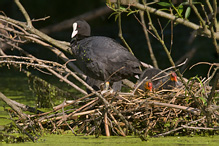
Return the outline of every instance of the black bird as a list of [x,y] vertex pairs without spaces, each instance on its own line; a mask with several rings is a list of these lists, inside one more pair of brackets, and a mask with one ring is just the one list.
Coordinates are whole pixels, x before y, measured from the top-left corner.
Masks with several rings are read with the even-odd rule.
[[139,68],[140,64],[139,60],[133,55],[125,48],[114,40],[108,37],[100,36],[90,36],[90,26],[86,21],[80,20],[73,23],[73,28],[71,46],[72,51],[76,58],[79,66],[84,73],[91,78],[105,82],[112,82],[110,83],[116,82],[134,75],[139,75],[141,72]]
[[[103,81],[98,80],[91,78],[87,76],[85,82],[86,80],[86,83],[92,87],[95,91],[99,91],[100,90],[102,85],[103,85]],[[86,89],[86,91],[88,94],[93,93],[88,89]]]
[[[172,71],[168,73],[164,72],[160,73],[162,70],[154,68],[148,68],[143,71],[139,79],[139,83],[147,77],[146,81],[145,81],[141,84],[139,88],[145,91],[149,90],[152,91],[152,88],[156,90],[167,89],[171,89],[179,84],[177,80],[177,76],[175,72],[172,72]],[[158,74],[160,75],[157,75]]]

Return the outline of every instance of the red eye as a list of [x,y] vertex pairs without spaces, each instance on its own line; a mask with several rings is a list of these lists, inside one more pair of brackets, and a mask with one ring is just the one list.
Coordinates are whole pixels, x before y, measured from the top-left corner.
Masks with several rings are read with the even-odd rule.
[[78,28],[80,28],[80,25],[78,25]]

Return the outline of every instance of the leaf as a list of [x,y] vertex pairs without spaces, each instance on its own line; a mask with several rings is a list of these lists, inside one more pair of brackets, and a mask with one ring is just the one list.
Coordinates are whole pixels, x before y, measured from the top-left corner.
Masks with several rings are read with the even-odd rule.
[[166,2],[158,2],[157,4],[161,6],[167,7],[171,7],[171,4]]
[[[198,76],[193,77],[196,78],[198,80],[202,87],[203,87],[204,87],[204,86],[200,78],[198,78]],[[203,89],[203,94],[205,92],[204,88]]]
[[125,11],[126,11],[126,8],[122,6],[120,6],[120,10]]
[[190,15],[191,11],[191,7],[187,7],[185,14],[185,20],[186,18],[187,20]]
[[189,5],[189,2],[182,2],[181,5]]
[[108,19],[112,17],[114,14],[115,16],[115,21],[116,21],[119,15],[119,13],[117,12],[113,12],[108,18]]
[[131,11],[126,15],[128,16],[134,13],[138,13],[138,11]]
[[183,5],[181,3],[178,7],[178,13],[181,15],[183,11]]
[[203,97],[196,97],[199,98],[201,101],[202,99],[203,104],[206,105],[207,105],[207,102],[205,98]]
[[158,10],[162,11],[170,11],[170,10],[166,8],[163,8]]
[[115,16],[115,21],[116,21],[119,15],[119,14],[118,12]]
[[111,13],[109,17],[108,18],[108,19],[112,17],[112,16],[117,14],[119,12],[114,12],[112,13]]

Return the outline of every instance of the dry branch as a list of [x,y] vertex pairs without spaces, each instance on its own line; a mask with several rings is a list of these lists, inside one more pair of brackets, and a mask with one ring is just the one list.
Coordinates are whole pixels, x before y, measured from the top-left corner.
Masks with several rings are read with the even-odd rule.
[[20,108],[9,99],[3,94],[0,92],[0,97],[2,101],[3,101],[8,105],[20,116],[20,120],[23,121],[25,121],[27,119],[27,115],[22,112]]

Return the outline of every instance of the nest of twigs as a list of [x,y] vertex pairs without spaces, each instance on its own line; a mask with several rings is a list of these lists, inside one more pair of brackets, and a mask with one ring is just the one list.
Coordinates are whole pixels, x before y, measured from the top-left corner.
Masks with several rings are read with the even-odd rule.
[[[18,125],[26,126],[22,128],[31,131],[34,124],[34,129],[43,130],[48,130],[52,132],[62,132],[66,130],[71,130],[74,135],[80,134],[89,135],[108,135],[106,136],[115,135],[119,135],[126,136],[135,133],[143,137],[148,136],[180,135],[206,134],[206,130],[213,134],[217,132],[217,127],[219,122],[217,110],[213,110],[212,106],[207,108],[205,99],[199,98],[194,99],[183,86],[169,91],[165,90],[154,92],[145,93],[142,91],[138,90],[135,95],[124,93],[112,93],[108,92],[101,96],[102,98],[99,97],[94,93],[72,101],[64,101],[61,105],[54,107],[51,111],[44,113],[38,111],[38,114],[29,115],[29,123],[24,124],[20,121],[15,121]],[[203,87],[201,87],[200,83],[193,83],[188,84],[194,93],[199,94],[201,98],[205,94],[209,94],[211,87],[205,87],[203,93]],[[212,105],[217,103],[212,102]]]

